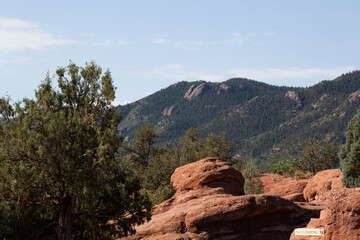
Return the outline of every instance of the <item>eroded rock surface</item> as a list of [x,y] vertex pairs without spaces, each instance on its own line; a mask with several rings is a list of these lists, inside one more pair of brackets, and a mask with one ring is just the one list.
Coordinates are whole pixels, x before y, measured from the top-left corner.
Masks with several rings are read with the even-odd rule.
[[229,163],[224,162],[217,158],[208,158],[181,167],[176,170],[171,179],[171,184],[177,191],[174,197],[152,208],[152,220],[136,228],[137,234],[126,239],[148,240],[153,239],[195,239],[199,240],[222,239],[241,239],[246,240],[265,239],[289,239],[291,232],[298,226],[306,226],[311,217],[318,217],[319,211],[300,207],[290,201],[277,196],[265,195],[243,195],[243,186],[244,180],[241,173],[232,168]]
[[205,92],[210,89],[210,86],[208,84],[204,83],[203,83],[199,85],[198,86],[194,85],[191,86],[186,93],[185,92],[184,98],[188,100],[192,100],[197,97],[204,93]]
[[168,107],[163,110],[163,116],[171,116],[171,115],[175,109],[175,106],[170,106],[172,107]]
[[342,177],[342,173],[340,169],[328,169],[330,170],[325,170],[318,173],[310,180],[304,189],[304,199],[308,202],[316,200],[320,201],[324,200],[322,198],[324,194],[334,189],[344,188],[342,183],[341,181]]
[[304,189],[308,183],[309,179],[300,179],[289,177],[287,177],[275,174],[261,174],[259,177],[262,182],[265,194],[272,195],[276,195],[295,202],[301,202],[305,201],[303,194]]
[[356,240],[360,239],[360,189],[337,188],[326,192],[322,197],[323,204],[326,206],[325,210],[321,211],[320,218],[313,218],[308,224],[306,228],[315,228],[324,229],[326,235],[322,236],[295,236],[295,233],[293,232],[290,239],[293,240],[338,240],[342,239],[351,240]]
[[218,188],[222,190],[222,193],[227,193],[235,195],[244,195],[243,187],[244,183],[244,179],[241,173],[232,167],[230,163],[222,161],[218,158],[208,158],[182,166],[176,169],[173,174],[171,178],[171,185],[177,192],[200,189],[204,190],[210,188]]
[[227,85],[223,83],[222,84],[221,83],[217,92],[218,95],[226,93],[234,92],[234,90],[230,87],[232,86]]
[[285,97],[287,97],[294,101],[299,105],[296,106],[301,106],[301,101],[299,97],[298,93],[294,92],[296,91],[290,91],[289,89],[285,95]]

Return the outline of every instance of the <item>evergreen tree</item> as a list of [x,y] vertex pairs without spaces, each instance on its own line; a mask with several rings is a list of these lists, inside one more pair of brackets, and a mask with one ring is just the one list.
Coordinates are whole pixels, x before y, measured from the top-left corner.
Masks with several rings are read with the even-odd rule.
[[[116,94],[109,69],[102,75],[102,69],[92,61],[83,68],[71,63],[66,67],[60,67],[56,72],[58,79],[58,87],[53,89],[51,80],[48,75],[36,92],[36,100],[26,99],[12,106],[9,99],[0,99],[0,109],[3,119],[0,129],[0,223],[7,232],[0,232],[0,238],[8,238],[17,234],[19,239],[24,239],[29,229],[21,226],[14,228],[19,221],[32,221],[26,226],[45,232],[50,228],[56,229],[59,240],[82,239],[104,239],[123,236],[134,232],[133,226],[144,221],[149,215],[148,211],[150,206],[148,199],[139,193],[140,183],[126,172],[126,168],[120,166],[116,158],[122,139],[118,134],[117,129],[120,119],[120,114],[111,104]],[[38,236],[28,234],[27,238],[39,237],[41,231]],[[5,219],[13,219],[12,224]]]
[[[235,167],[241,167],[236,169],[238,170],[242,173],[245,180],[244,186],[244,190],[245,194],[259,194],[263,193],[263,186],[261,181],[259,177],[257,176],[261,173],[259,169],[256,165],[255,161],[252,157],[246,161],[242,160],[242,162],[243,163],[237,166],[235,164]],[[238,159],[237,163],[241,163]]]
[[312,139],[304,148],[302,152],[300,161],[296,162],[297,167],[302,171],[307,172],[311,172],[314,176],[318,172],[323,170],[330,169],[335,162],[338,161],[338,145],[333,143],[328,142],[326,143],[322,143],[316,140]]
[[353,188],[360,187],[360,110],[349,123],[347,132],[346,133],[346,142],[343,146],[342,144],[339,155],[340,159],[340,164],[343,175],[342,181],[345,186]]
[[125,146],[125,150],[126,150],[132,153],[130,157],[132,162],[137,164],[139,166],[144,167],[148,166],[151,162],[152,156],[154,155],[154,151],[156,151],[156,148],[154,148],[154,145],[158,136],[153,127],[148,123],[146,123],[140,130],[136,131],[133,145],[131,146],[132,145]]

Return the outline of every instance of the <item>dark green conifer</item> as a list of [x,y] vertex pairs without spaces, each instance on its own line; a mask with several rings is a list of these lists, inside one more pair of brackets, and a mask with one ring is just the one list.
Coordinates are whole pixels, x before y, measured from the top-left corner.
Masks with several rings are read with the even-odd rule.
[[360,110],[349,123],[347,132],[346,133],[346,142],[343,146],[342,144],[339,155],[340,159],[340,165],[343,175],[343,184],[347,187],[353,188],[360,187]]
[[0,109],[3,119],[0,130],[0,239],[28,239],[37,238],[50,229],[57,232],[59,240],[82,239],[104,239],[123,236],[133,232],[133,226],[144,221],[149,215],[145,209],[149,209],[150,205],[149,201],[139,193],[140,183],[120,167],[116,158],[122,139],[117,130],[121,115],[111,104],[115,96],[115,91],[109,69],[102,75],[102,69],[92,61],[83,68],[71,63],[65,68],[61,67],[56,71],[58,84],[58,88],[53,88],[51,79],[48,75],[36,92],[36,100],[26,99],[12,106],[8,99],[0,99]]

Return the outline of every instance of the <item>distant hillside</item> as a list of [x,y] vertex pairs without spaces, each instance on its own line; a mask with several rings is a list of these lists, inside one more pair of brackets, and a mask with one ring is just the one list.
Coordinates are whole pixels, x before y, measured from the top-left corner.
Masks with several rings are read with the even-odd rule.
[[309,88],[278,87],[251,80],[235,78],[221,83],[213,83],[201,81],[195,82],[181,82],[172,85],[138,101],[118,108],[123,112],[123,120],[119,127],[123,136],[129,140],[133,138],[135,132],[146,122],[152,123],[160,135],[159,143],[172,144],[179,140],[190,127],[198,128],[206,135],[211,132],[219,133],[224,131],[228,140],[235,144],[235,150],[237,154],[253,156],[261,165],[266,165],[278,160],[299,155],[306,140],[312,137],[343,142],[346,128],[349,121],[356,112],[360,105],[360,70],[340,76],[332,81],[323,81]]

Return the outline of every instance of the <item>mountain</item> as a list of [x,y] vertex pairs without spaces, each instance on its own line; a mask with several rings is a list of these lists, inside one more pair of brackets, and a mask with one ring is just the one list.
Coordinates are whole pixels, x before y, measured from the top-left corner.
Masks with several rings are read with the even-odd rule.
[[259,164],[265,166],[281,159],[286,159],[291,156],[298,157],[306,141],[312,138],[335,141],[342,143],[348,122],[355,114],[360,105],[360,71],[355,71],[340,76],[332,81],[323,81],[311,87],[305,88],[285,87],[274,86],[252,80],[239,78],[230,79],[221,83],[214,83],[202,81],[192,82],[179,82],[133,103],[118,107],[122,112],[123,119],[119,127],[122,135],[129,141],[133,139],[135,131],[139,129],[145,122],[152,124],[160,135],[158,140],[160,144],[172,144],[177,142],[190,127],[199,128],[205,137],[210,132],[218,133],[225,132],[227,140],[235,145],[235,154],[253,156]]

